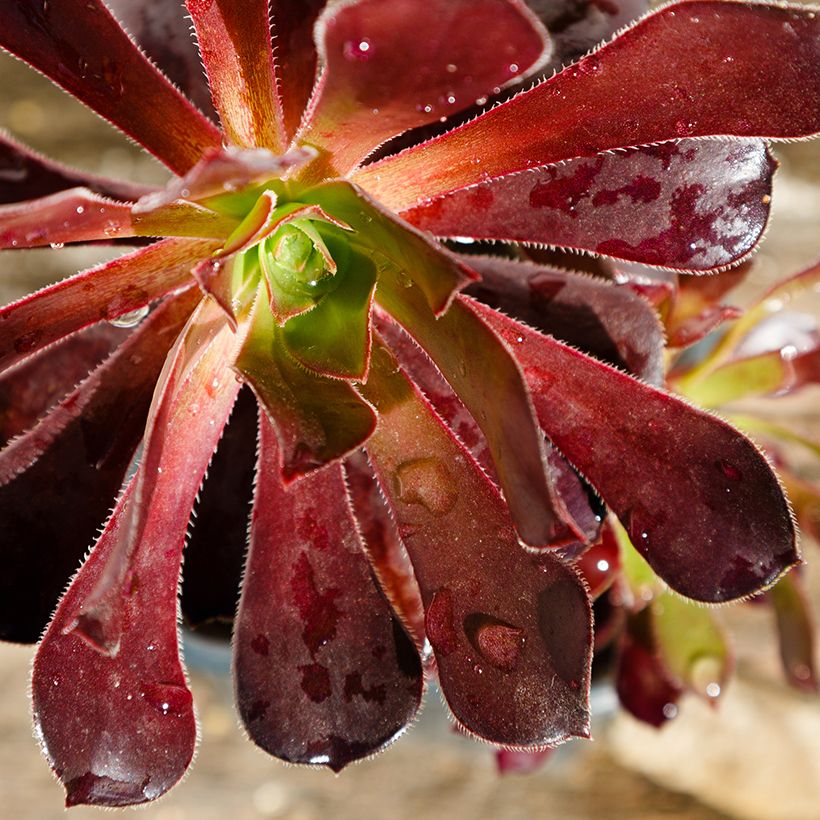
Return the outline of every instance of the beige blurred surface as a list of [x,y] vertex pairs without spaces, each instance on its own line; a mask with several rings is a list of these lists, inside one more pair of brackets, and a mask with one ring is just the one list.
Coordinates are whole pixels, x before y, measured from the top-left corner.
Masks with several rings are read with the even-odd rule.
[[[258,752],[238,731],[226,680],[196,672],[192,680],[203,737],[191,775],[167,797],[138,815],[153,820],[214,820],[276,817],[309,820],[313,818],[489,818],[607,818],[740,818],[820,820],[820,701],[788,690],[779,681],[771,615],[764,608],[721,611],[735,635],[739,656],[738,675],[718,714],[696,701],[685,702],[680,718],[661,732],[653,732],[625,717],[592,725],[598,740],[563,749],[539,775],[497,778],[489,749],[452,734],[438,701],[429,705],[417,726],[382,756],[336,775],[285,767]],[[143,181],[161,182],[165,174],[157,164],[46,82],[0,54],[0,125],[40,150],[81,167]],[[31,650],[0,646],[0,819],[47,820],[63,816],[61,789],[53,779],[32,738],[26,692]],[[769,281],[808,264],[820,251],[820,154],[816,145],[792,144],[775,149],[784,166],[776,184],[773,222],[746,294],[755,294]],[[97,260],[94,254],[79,248],[9,253],[0,256],[0,295],[5,302]],[[768,411],[796,416],[806,432],[820,433],[820,395],[817,390]],[[82,808],[70,811],[77,820],[101,815],[98,811]],[[812,576],[814,606],[820,604],[816,571]],[[806,545],[810,558],[820,558],[816,545]]]

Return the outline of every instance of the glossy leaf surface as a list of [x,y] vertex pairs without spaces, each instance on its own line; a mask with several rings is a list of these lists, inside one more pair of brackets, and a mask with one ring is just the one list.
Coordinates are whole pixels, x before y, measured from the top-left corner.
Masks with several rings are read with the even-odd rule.
[[[189,326],[172,355],[164,390],[153,408],[141,469],[117,506],[96,547],[67,592],[37,653],[32,684],[35,719],[47,758],[67,788],[67,804],[132,805],[155,799],[178,781],[191,761],[197,736],[192,701],[179,656],[177,628],[177,587],[182,552],[191,506],[239,387],[226,365],[233,346],[232,334],[225,325],[214,333],[207,325],[209,307],[196,314],[205,327]],[[100,589],[112,594],[105,614],[99,609]],[[128,575],[110,572],[127,555]],[[117,619],[116,645],[107,643],[115,634],[108,619]],[[101,632],[90,632],[92,612]]]
[[186,0],[186,7],[193,23],[203,63],[208,77],[214,104],[229,142],[244,147],[264,147],[281,153],[286,144],[279,99],[275,85],[273,54],[271,39],[269,0],[245,0],[241,4],[227,0]]
[[0,579],[0,630],[4,639],[34,644],[38,640],[70,578],[94,540],[123,481],[124,474],[141,437],[153,387],[175,335],[193,308],[193,304],[187,296],[162,306],[92,374],[26,434],[0,452],[0,470],[17,477],[0,486],[0,513],[3,523],[0,545],[4,570]]
[[62,337],[101,320],[111,320],[144,307],[170,291],[181,288],[191,280],[190,271],[196,261],[216,249],[217,243],[202,241],[166,240],[113,260],[52,285],[0,309],[4,332],[0,340],[0,365],[6,367]]
[[486,257],[470,256],[470,264],[482,276],[481,281],[470,286],[467,293],[485,304],[604,361],[627,371],[649,383],[659,385],[663,383],[664,373],[663,353],[664,343],[663,330],[654,311],[648,303],[625,287],[581,274],[576,274],[529,263]]
[[326,765],[336,771],[357,759],[371,755],[394,740],[415,717],[422,691],[421,664],[416,650],[376,588],[347,502],[342,465],[331,465],[284,488],[276,434],[266,417],[262,417],[250,547],[235,638],[235,675],[238,707],[246,728],[254,742],[273,755],[290,762]]
[[575,573],[552,553],[529,554],[520,547],[506,507],[497,490],[382,348],[376,348],[365,393],[379,409],[380,422],[366,448],[396,520],[419,582],[426,615],[426,633],[435,654],[442,693],[458,722],[468,731],[490,742],[519,747],[554,745],[574,736],[588,736],[587,700],[591,643],[591,611],[584,588]]
[[686,140],[571,161],[505,177],[428,201],[402,214],[408,221],[438,236],[464,236],[485,239],[532,242],[583,250],[662,267],[690,271],[705,271],[736,262],[749,254],[763,235],[768,219],[775,163],[763,142],[701,142]]
[[[299,136],[301,140],[330,152],[336,172],[345,174],[385,140],[465,108],[542,62],[548,56],[547,34],[520,0],[390,0],[364,0],[327,7],[316,26],[317,42],[324,69]],[[421,37],[418,33],[422,17],[432,22]]]
[[473,302],[473,307],[513,348],[531,387],[539,420],[552,441],[587,478],[625,525],[635,548],[670,586],[688,598],[712,602],[725,601],[754,593],[771,584],[798,559],[794,528],[781,487],[764,457],[749,440],[722,421],[663,392],[640,383],[557,342],[515,323]]
[[217,128],[191,105],[155,67],[140,53],[101,0],[90,0],[79,4],[71,0],[50,0],[45,5],[39,0],[19,0],[0,7],[0,45],[27,62],[145,147],[177,173],[183,173],[193,166],[206,149],[220,144]]
[[388,206],[400,211],[417,204],[419,191],[429,197],[508,174],[579,157],[590,157],[607,150],[689,137],[720,136],[791,138],[811,136],[820,130],[820,86],[815,48],[820,22],[816,13],[796,7],[687,0],[659,9],[572,68],[448,134],[370,166],[352,178]]
[[[556,545],[573,539],[577,533],[568,522],[568,513],[555,491],[554,485],[546,470],[543,438],[536,425],[531,399],[521,372],[508,346],[480,320],[473,310],[459,297],[437,321],[422,299],[420,291],[401,279],[384,274],[380,280],[376,299],[417,341],[439,368],[455,392],[465,404],[486,437],[496,471],[518,531],[525,542],[534,546]],[[502,394],[506,398],[502,405],[496,399]]]

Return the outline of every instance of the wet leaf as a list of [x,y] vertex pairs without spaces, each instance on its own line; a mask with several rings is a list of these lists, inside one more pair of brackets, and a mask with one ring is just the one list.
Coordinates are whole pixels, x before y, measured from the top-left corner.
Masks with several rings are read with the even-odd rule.
[[237,700],[244,725],[254,742],[270,753],[290,762],[324,765],[338,771],[351,762],[374,753],[396,739],[414,718],[422,692],[421,666],[416,649],[376,588],[347,501],[341,464],[330,465],[285,487],[276,434],[264,414],[260,421],[260,445],[250,547],[234,641]]
[[622,521],[633,544],[661,578],[686,597],[709,602],[725,601],[749,595],[770,585],[799,559],[792,520],[781,487],[765,458],[750,441],[726,423],[670,395],[642,383],[472,301],[471,306],[513,348],[529,383],[540,423],[554,444],[581,471]]
[[813,612],[805,589],[796,573],[792,572],[785,576],[769,593],[776,614],[781,662],[787,680],[795,688],[815,693],[818,689],[815,654],[815,629]]
[[497,490],[381,347],[376,347],[365,393],[379,409],[380,421],[366,448],[397,523],[417,577],[426,613],[426,633],[435,654],[442,692],[458,723],[470,732],[490,742],[524,748],[554,745],[574,736],[588,736],[587,700],[591,643],[591,612],[585,591],[574,571],[551,553],[532,555],[520,548],[507,508]]

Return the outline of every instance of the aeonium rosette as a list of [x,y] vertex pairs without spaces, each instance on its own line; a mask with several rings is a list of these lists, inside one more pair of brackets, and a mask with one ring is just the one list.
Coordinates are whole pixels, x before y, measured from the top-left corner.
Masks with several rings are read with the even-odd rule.
[[[33,641],[48,624],[34,665],[33,696],[37,733],[72,803],[123,805],[155,799],[179,780],[192,758],[196,733],[192,703],[178,651],[177,587],[191,511],[202,485],[197,524],[187,545],[181,609],[189,623],[232,620],[238,710],[252,740],[281,759],[338,768],[385,747],[413,721],[427,675],[435,675],[456,721],[483,740],[514,749],[540,749],[587,734],[592,623],[588,592],[570,561],[598,536],[602,515],[593,487],[655,571],[678,593],[705,602],[729,601],[769,586],[798,560],[793,523],[779,483],[759,451],[731,426],[663,392],[661,329],[648,303],[614,284],[498,258],[458,255],[432,238],[462,237],[553,244],[685,271],[706,272],[738,262],[755,248],[767,221],[774,163],[762,138],[802,138],[818,132],[818,19],[808,8],[694,0],[661,8],[556,75],[455,128],[397,153],[385,142],[502,94],[511,83],[573,60],[642,9],[581,6],[569,24],[558,3],[527,6],[519,0],[187,1],[211,100],[188,42],[173,35],[185,21],[169,4],[19,0],[0,9],[0,46],[23,58],[160,158],[176,176],[163,191],[95,177],[51,163],[4,137],[0,239],[6,249],[72,242],[132,242],[138,249],[10,305],[0,313],[5,448],[0,453],[4,567],[0,622],[5,639]],[[139,448],[139,463],[95,545],[48,620]],[[145,51],[222,124],[195,108],[137,48],[108,7],[131,28]],[[246,559],[246,502],[253,494]]]

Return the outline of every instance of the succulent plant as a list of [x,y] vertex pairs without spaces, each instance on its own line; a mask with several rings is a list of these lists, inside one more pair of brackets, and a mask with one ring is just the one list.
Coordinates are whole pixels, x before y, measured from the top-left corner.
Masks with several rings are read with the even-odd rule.
[[[413,720],[427,679],[435,677],[456,722],[471,735],[511,750],[542,750],[588,733],[588,694],[593,638],[590,592],[575,561],[600,539],[605,505],[655,574],[685,598],[712,603],[747,597],[771,586],[799,560],[792,517],[779,482],[760,450],[735,428],[664,390],[663,334],[654,308],[629,287],[511,258],[515,249],[541,243],[683,272],[706,274],[742,261],[755,249],[768,219],[774,163],[765,140],[814,136],[820,119],[819,21],[811,8],[717,0],[685,0],[647,14],[584,57],[589,48],[644,11],[639,3],[522,2],[518,0],[345,0],[341,2],[188,0],[184,7],[156,0],[13,0],[0,7],[0,45],[39,70],[160,159],[173,175],[164,189],[106,179],[50,162],[5,135],[0,141],[0,245],[6,249],[78,243],[129,244],[136,249],[0,309],[2,580],[0,636],[39,645],[33,671],[34,723],[45,754],[66,788],[68,804],[128,805],[156,799],[180,779],[194,755],[196,723],[178,640],[180,569],[186,551],[180,610],[187,623],[232,622],[237,705],[250,739],[279,759],[337,769],[388,746]],[[463,238],[505,242],[486,255],[464,252]],[[116,496],[116,505],[88,556],[83,556]],[[185,11],[193,23],[199,53],[186,36]]]

